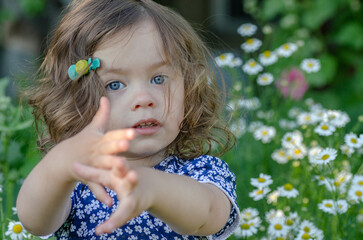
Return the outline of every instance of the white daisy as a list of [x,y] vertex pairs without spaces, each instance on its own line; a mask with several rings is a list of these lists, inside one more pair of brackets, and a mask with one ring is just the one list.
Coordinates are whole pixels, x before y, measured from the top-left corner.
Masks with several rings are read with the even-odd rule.
[[308,59],[304,59],[301,63],[300,68],[304,71],[308,73],[318,72],[319,71],[321,66],[320,61],[321,60],[315,59],[310,58]]
[[244,118],[240,118],[235,122],[232,123],[230,127],[231,132],[238,138],[239,138],[246,132],[247,124],[245,119]]
[[278,149],[273,152],[271,156],[273,160],[274,160],[278,163],[280,164],[284,164],[288,162],[289,159],[287,153],[285,149],[281,148],[282,149]]
[[264,143],[269,143],[276,134],[276,131],[274,127],[270,126],[262,126],[254,132],[254,136],[256,140],[260,140]]
[[268,186],[272,184],[273,183],[273,179],[272,181],[271,176],[261,173],[260,173],[258,178],[251,178],[251,185],[258,188],[263,188]]
[[243,37],[248,36],[252,36],[257,30],[257,26],[250,23],[245,23],[247,24],[242,24],[239,28],[238,26],[237,32]]
[[335,126],[332,125],[326,122],[323,122],[321,123],[313,130],[317,133],[322,136],[328,136],[332,135],[335,131],[336,130]]
[[298,48],[298,46],[294,43],[286,43],[279,47],[276,51],[278,55],[286,58],[291,56]]
[[291,118],[297,118],[297,117],[300,113],[304,112],[303,110],[297,107],[295,107],[291,108],[288,112],[288,116]]
[[249,196],[255,201],[257,201],[263,199],[266,195],[268,193],[271,191],[270,188],[267,187],[265,188],[256,189],[249,193]]
[[274,191],[267,195],[267,202],[268,204],[275,203],[277,202],[278,198],[280,195],[279,196],[279,191],[275,191],[277,190]]
[[352,157],[350,156],[354,153],[354,149],[353,148],[348,146],[349,145],[344,144],[340,146],[340,148],[341,152],[349,157]]
[[219,67],[230,66],[231,62],[234,58],[234,57],[233,53],[224,53],[215,58],[215,61],[216,63]]
[[276,218],[272,219],[268,228],[268,234],[273,236],[274,237],[286,237],[289,231],[289,227],[286,225],[285,220],[284,218]]
[[261,104],[258,98],[254,97],[255,98],[247,99],[240,99],[237,104],[238,107],[247,109],[248,110],[254,110],[258,109],[261,105]]
[[262,86],[270,85],[274,80],[274,78],[272,74],[270,73],[262,73],[264,74],[260,74],[257,79],[257,83]]
[[285,222],[287,226],[291,229],[295,229],[297,227],[300,222],[300,218],[296,212],[294,212],[290,213],[285,219]]
[[319,175],[315,176],[314,175],[314,180],[315,178],[318,182],[319,187],[320,186],[325,185],[328,183],[328,179],[323,176]]
[[324,238],[323,233],[320,229],[319,229],[311,222],[307,220],[304,220],[300,225],[297,237],[297,238],[294,239],[305,240],[305,239],[316,240],[321,240]]
[[337,210],[338,214],[343,214],[347,212],[348,211],[349,205],[347,201],[343,199],[339,200],[336,203]]
[[253,121],[255,122],[251,122],[248,127],[248,131],[253,133],[254,132],[263,126],[264,126],[262,122],[260,121]]
[[348,193],[348,199],[356,203],[361,202],[363,202],[363,188],[360,186],[356,185],[352,185],[349,190]]
[[243,65],[242,69],[244,72],[250,75],[255,75],[262,71],[262,69],[263,69],[261,65],[257,63],[254,59],[250,59]]
[[307,150],[305,146],[306,145],[300,144],[293,147],[289,148],[288,147],[288,151],[287,155],[290,156],[291,156],[291,158],[295,160],[302,159],[307,155]]
[[344,140],[347,145],[352,148],[358,148],[362,147],[363,143],[362,141],[361,143],[361,139],[359,139],[357,135],[351,132],[350,133],[345,135]]
[[231,68],[235,67],[238,67],[242,65],[243,61],[240,59],[242,58],[236,57],[234,58],[230,61],[229,67],[230,66]]
[[279,125],[282,129],[289,130],[295,129],[298,125],[297,124],[295,121],[291,121],[286,119],[280,119],[279,121]]
[[8,231],[6,231],[5,235],[10,237],[10,239],[15,240],[22,240],[22,239],[27,237],[27,232],[24,228],[21,222],[10,221],[8,227]]
[[297,117],[297,123],[300,125],[308,125],[315,124],[317,122],[317,118],[316,118],[315,114],[314,114],[310,112],[302,112],[304,113],[300,113]]
[[254,52],[258,50],[261,46],[262,45],[262,41],[258,39],[254,38],[250,38],[244,42],[241,46],[241,49],[244,50],[244,51],[249,53],[250,52]]
[[262,65],[267,66],[271,65],[276,62],[277,62],[278,58],[276,53],[268,50],[265,51],[259,55],[259,60]]
[[335,159],[337,155],[337,150],[336,150],[332,148],[326,148],[322,150],[315,158],[311,160],[312,163],[320,165],[323,164],[323,165],[327,164],[331,161],[335,160]]
[[352,180],[352,185],[356,185],[362,187],[363,190],[363,175],[355,175]]
[[259,213],[257,209],[248,207],[248,208],[243,209],[240,214],[241,215],[241,219],[250,220],[259,216]]
[[320,202],[318,205],[318,208],[324,212],[334,215],[336,215],[336,209],[335,202],[333,200],[327,199],[325,200],[323,200],[321,204]]
[[303,139],[302,133],[300,131],[296,130],[292,132],[286,132],[281,140],[282,144],[283,147],[288,149],[291,148],[295,148],[298,146],[302,145]]
[[336,127],[343,127],[348,123],[350,122],[350,119],[347,113],[341,111],[335,110],[327,110],[329,111],[325,111],[323,116],[323,120],[328,122],[335,126]]
[[294,188],[292,184],[288,183],[287,183],[283,186],[281,186],[276,189],[279,191],[281,197],[294,198],[300,193]]
[[240,223],[240,227],[235,230],[234,233],[235,236],[240,238],[240,237],[244,238],[249,237],[257,233],[258,232],[258,228],[260,225],[261,220],[258,221],[259,217],[255,219],[247,220],[241,219]]
[[308,158],[310,163],[313,163],[314,159],[318,156],[317,155],[324,149],[319,146],[315,146],[317,147],[313,147],[309,149],[308,154]]
[[285,219],[285,215],[283,211],[279,209],[278,210],[272,209],[270,209],[265,215],[265,217],[266,221],[270,223],[276,218],[282,219],[283,220]]

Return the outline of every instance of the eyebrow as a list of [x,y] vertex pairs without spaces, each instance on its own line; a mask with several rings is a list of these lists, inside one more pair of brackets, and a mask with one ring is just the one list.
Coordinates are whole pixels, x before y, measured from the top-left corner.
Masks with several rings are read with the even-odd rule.
[[[102,69],[102,71],[114,73],[123,74],[127,73],[127,70],[122,68],[123,67],[119,67],[113,68],[115,67],[108,68],[107,66],[103,66]],[[165,61],[159,61],[151,64],[147,67],[147,70],[151,70],[159,68],[163,66],[170,65],[170,64]]]

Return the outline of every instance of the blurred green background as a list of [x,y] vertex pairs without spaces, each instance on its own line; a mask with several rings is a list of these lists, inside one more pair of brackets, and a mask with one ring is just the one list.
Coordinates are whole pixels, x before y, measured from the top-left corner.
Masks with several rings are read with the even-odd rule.
[[[356,120],[363,112],[363,6],[361,0],[210,0],[157,0],[162,4],[174,9],[191,22],[216,55],[225,52],[240,52],[241,37],[237,33],[237,28],[243,23],[252,22],[260,27],[257,37],[268,33],[268,44],[272,50],[287,42],[304,41],[304,57],[313,57],[321,60],[323,70],[308,79],[310,86],[306,95],[321,103],[326,108],[346,111],[352,119]],[[31,110],[19,100],[19,89],[24,82],[29,81],[41,62],[47,40],[55,28],[64,8],[70,1],[66,0],[1,0],[0,5],[0,86],[0,126],[1,132],[0,155],[0,185],[2,189],[2,203],[5,217],[14,219],[11,209],[15,204],[16,195],[22,180],[39,160],[40,155],[36,148],[36,133],[31,124]],[[226,158],[237,176],[239,187],[239,203],[241,208],[251,202],[241,189],[246,187],[258,161],[254,163],[242,162],[240,156],[245,151],[254,151],[259,148],[241,148],[249,142],[244,138]],[[262,153],[257,151],[256,159],[263,159]],[[229,76],[225,77],[230,84]],[[363,132],[361,127],[357,132]]]

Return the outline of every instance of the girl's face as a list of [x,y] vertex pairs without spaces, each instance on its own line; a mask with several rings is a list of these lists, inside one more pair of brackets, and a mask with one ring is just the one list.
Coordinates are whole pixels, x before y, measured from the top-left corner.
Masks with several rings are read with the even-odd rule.
[[130,142],[129,150],[121,154],[130,160],[134,160],[147,165],[154,165],[162,160],[159,156],[153,163],[149,160],[164,153],[165,149],[177,136],[180,131],[179,127],[184,115],[184,80],[180,73],[167,63],[159,33],[154,24],[151,20],[145,20],[135,26],[131,30],[121,31],[105,41],[97,48],[93,56],[101,60],[101,68],[97,72],[106,89],[111,105],[111,112],[107,130],[111,130],[127,128],[135,128],[136,138]]

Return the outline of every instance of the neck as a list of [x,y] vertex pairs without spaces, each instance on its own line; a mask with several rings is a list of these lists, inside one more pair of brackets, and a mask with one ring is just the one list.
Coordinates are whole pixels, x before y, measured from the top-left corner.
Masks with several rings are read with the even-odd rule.
[[122,156],[125,157],[128,163],[131,168],[142,167],[146,167],[151,168],[155,166],[165,159],[164,151],[162,151],[152,155],[139,157],[141,156],[136,157],[130,156]]

